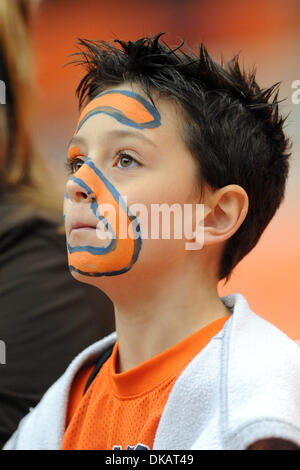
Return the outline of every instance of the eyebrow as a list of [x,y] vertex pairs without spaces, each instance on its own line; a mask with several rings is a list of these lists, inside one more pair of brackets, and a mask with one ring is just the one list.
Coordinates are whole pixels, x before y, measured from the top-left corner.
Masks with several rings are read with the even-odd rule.
[[74,145],[82,143],[84,144],[85,142],[83,138],[79,136],[74,136],[69,142],[67,146],[68,150],[71,146],[72,145]]
[[[106,135],[108,137],[118,137],[116,138],[132,137],[136,138],[155,147],[157,147],[157,146],[153,141],[142,134],[137,132],[127,130],[123,130],[119,129],[121,130],[113,130],[109,131]],[[83,137],[79,136],[74,136],[70,141],[68,145],[68,149],[71,145],[82,143],[85,144],[85,140]]]

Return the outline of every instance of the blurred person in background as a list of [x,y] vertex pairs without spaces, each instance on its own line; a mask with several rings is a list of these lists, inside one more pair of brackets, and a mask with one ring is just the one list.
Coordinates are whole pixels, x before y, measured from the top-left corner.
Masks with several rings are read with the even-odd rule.
[[0,80],[5,83],[5,103],[0,104],[0,318],[0,338],[6,349],[6,363],[0,365],[0,448],[6,442],[30,407],[34,407],[48,388],[62,373],[73,357],[88,345],[114,330],[113,305],[106,295],[97,289],[74,280],[67,267],[66,241],[63,227],[62,212],[63,199],[33,141],[30,125],[30,119],[33,112],[34,92],[32,51],[29,28],[31,15],[38,2],[15,0],[0,0]]

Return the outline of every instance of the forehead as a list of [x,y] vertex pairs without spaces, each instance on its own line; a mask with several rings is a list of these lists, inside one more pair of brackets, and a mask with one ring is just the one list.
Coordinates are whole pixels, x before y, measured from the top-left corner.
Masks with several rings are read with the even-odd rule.
[[75,133],[79,131],[82,125],[92,116],[99,114],[104,114],[112,117],[122,124],[128,125],[137,129],[143,129],[159,127],[161,124],[161,117],[159,112],[153,104],[151,103],[140,94],[132,90],[120,89],[114,89],[105,91],[96,96],[84,109],[79,117],[79,121]]
[[178,131],[182,129],[181,114],[178,108],[172,100],[164,97],[158,97],[157,93],[153,93],[154,106],[140,86],[137,85],[133,86],[124,84],[117,87],[103,91],[88,103],[81,112],[75,131],[74,136],[78,134],[84,135],[86,129],[93,128],[99,133],[103,132],[112,127],[120,129],[134,130],[156,140],[160,138],[178,139]]

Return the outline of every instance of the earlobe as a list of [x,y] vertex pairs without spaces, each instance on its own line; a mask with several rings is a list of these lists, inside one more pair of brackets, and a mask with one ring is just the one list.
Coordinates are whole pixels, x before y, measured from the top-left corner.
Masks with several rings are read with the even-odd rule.
[[204,230],[204,245],[209,245],[223,242],[228,239],[239,229],[246,217],[248,211],[249,203],[248,196],[245,190],[239,185],[232,184],[221,188],[211,193],[207,201],[210,211],[207,210],[204,218],[202,230]]

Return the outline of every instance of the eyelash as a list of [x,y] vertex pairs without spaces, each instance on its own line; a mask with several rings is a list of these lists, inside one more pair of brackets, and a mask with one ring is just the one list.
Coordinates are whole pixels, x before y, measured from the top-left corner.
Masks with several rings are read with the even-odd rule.
[[[76,173],[76,171],[73,171],[73,167],[74,163],[78,161],[82,161],[84,164],[84,160],[82,160],[79,156],[72,159],[67,158],[65,162],[65,166],[69,175],[70,174]],[[125,157],[129,158],[140,166],[140,163],[136,160],[130,155],[124,152],[119,152],[118,155],[117,162],[120,161],[121,158]]]
[[[140,164],[137,160],[127,153],[125,152],[119,152],[117,156],[117,160],[116,161],[117,163],[124,157],[128,158],[139,166],[140,166]],[[125,168],[127,167],[122,167]],[[115,164],[114,166],[116,166]],[[119,166],[118,168],[120,168]]]
[[72,174],[74,173],[73,169],[73,165],[76,160],[78,160],[78,157],[73,158],[72,160],[67,157],[66,161],[65,162],[65,167],[68,173],[68,174]]

